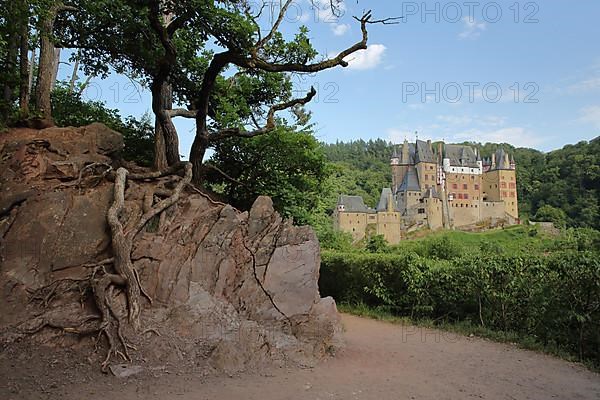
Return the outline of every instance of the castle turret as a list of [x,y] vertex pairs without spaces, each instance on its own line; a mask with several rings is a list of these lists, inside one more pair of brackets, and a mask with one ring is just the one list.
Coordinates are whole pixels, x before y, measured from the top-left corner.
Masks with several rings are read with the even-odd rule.
[[410,163],[409,151],[409,147],[407,139],[405,139],[402,148],[401,165],[409,165]]
[[409,142],[405,139],[403,144],[399,156],[396,152],[396,159],[393,155],[391,164],[392,168],[392,190],[395,192],[402,182],[408,170],[409,165],[411,165],[410,154]]

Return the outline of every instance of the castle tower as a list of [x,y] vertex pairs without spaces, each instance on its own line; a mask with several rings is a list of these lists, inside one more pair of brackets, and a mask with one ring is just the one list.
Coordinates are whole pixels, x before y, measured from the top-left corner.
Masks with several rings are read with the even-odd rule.
[[392,176],[392,190],[394,193],[402,183],[407,172],[410,164],[410,158],[409,145],[407,139],[405,139],[401,149],[401,153],[398,155],[395,149],[391,160]]
[[484,180],[484,186],[483,188],[487,195],[487,200],[493,202],[504,202],[505,212],[513,218],[518,219],[518,200],[516,180],[516,166],[514,161],[514,157],[510,156],[503,148],[499,148],[496,152],[492,154],[492,164],[490,169],[485,173]]

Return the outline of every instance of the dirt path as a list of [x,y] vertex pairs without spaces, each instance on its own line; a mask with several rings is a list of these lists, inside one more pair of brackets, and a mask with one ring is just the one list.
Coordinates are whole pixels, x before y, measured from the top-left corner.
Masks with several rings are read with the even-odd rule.
[[243,399],[247,400],[298,399],[374,399],[378,400],[395,399],[566,399],[600,399],[600,376],[577,365],[532,352],[520,350],[511,346],[424,329],[396,325],[344,315],[347,346],[333,358],[327,360],[315,368],[303,370],[277,370],[231,378],[203,378],[188,376],[168,376],[154,380],[142,379],[125,382],[111,377],[104,378],[105,382],[96,381],[74,387],[60,394],[60,398],[113,399],[126,400],[139,398],[168,400],[175,399]]

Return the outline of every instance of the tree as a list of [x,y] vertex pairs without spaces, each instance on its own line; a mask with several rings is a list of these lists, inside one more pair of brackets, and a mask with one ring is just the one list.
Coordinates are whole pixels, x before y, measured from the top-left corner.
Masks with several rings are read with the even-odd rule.
[[565,212],[561,209],[548,205],[544,205],[538,209],[535,215],[535,220],[542,222],[551,222],[558,228],[564,228],[566,224],[567,217]]
[[[81,49],[83,61],[89,71],[106,73],[108,63],[118,72],[141,76],[149,82],[152,94],[152,108],[161,129],[167,162],[171,166],[179,161],[177,133],[171,119],[176,116],[193,117],[196,122],[196,132],[190,155],[196,181],[201,180],[204,173],[203,161],[206,150],[231,137],[251,138],[271,131],[275,128],[277,112],[308,103],[317,94],[313,88],[304,98],[292,99],[289,90],[277,95],[269,86],[262,95],[249,100],[245,113],[240,113],[237,120],[226,118],[216,112],[233,91],[247,98],[251,96],[239,82],[245,77],[251,79],[264,79],[268,76],[295,73],[313,73],[338,66],[347,67],[346,57],[360,50],[366,49],[368,40],[367,25],[375,23],[392,23],[394,19],[374,20],[369,12],[356,19],[361,25],[362,39],[332,58],[315,61],[317,54],[310,43],[307,29],[303,26],[292,40],[286,41],[279,30],[292,0],[284,0],[274,22],[263,37],[258,14],[251,14],[250,2],[243,0],[228,1],[208,0],[165,1],[149,0],[133,3],[121,1],[82,1],[78,4],[76,17],[61,20],[61,30],[64,45]],[[164,85],[171,85],[174,97],[185,107],[172,110]],[[204,44],[212,40],[223,52],[204,51]],[[234,75],[229,78],[222,77],[226,71]],[[157,144],[162,135],[156,135]],[[340,2],[332,1],[333,6]]]
[[[53,119],[57,126],[84,126],[96,122],[100,122],[123,135],[124,142],[123,159],[133,161],[142,166],[152,166],[154,158],[154,130],[151,124],[149,115],[144,115],[140,120],[130,116],[123,119],[117,110],[107,108],[104,103],[96,101],[84,101],[81,97],[81,90],[74,90],[70,83],[59,81],[52,93],[52,99]],[[80,88],[86,83],[78,85]]]
[[214,154],[206,165],[213,169],[213,173],[208,175],[207,179],[217,191],[221,192],[232,205],[245,210],[250,208],[257,196],[266,194],[272,198],[275,208],[285,216],[293,217],[295,222],[303,224],[308,223],[308,216],[315,206],[327,173],[324,155],[319,144],[313,136],[311,132],[284,125],[280,125],[269,133],[248,139],[234,137],[224,140],[216,145]]

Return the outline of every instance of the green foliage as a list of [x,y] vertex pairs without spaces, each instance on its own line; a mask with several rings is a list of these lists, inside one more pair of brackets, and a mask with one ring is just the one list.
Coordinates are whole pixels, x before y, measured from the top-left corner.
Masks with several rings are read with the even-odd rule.
[[139,120],[131,116],[123,120],[117,110],[107,108],[103,102],[83,100],[78,92],[71,91],[66,83],[60,81],[52,93],[53,118],[57,126],[84,126],[96,122],[100,122],[123,135],[125,147],[122,154],[125,160],[133,161],[142,166],[151,166],[154,156],[154,128],[150,120],[150,116],[146,114]]
[[72,126],[76,127],[83,126],[96,122],[101,122],[113,129],[119,128],[121,124],[121,119],[118,110],[106,108],[103,102],[95,101],[84,101],[77,92],[70,91],[67,82],[57,82],[56,86],[52,93],[52,99],[53,119],[58,126]]
[[324,156],[313,134],[307,131],[298,131],[293,127],[281,125],[271,132],[250,139],[238,138],[231,138],[220,143],[215,148],[215,152],[209,162],[227,175],[216,172],[207,178],[214,189],[222,193],[231,204],[241,209],[249,209],[258,195],[267,195],[272,198],[275,208],[286,216],[292,216],[297,223],[304,224],[309,222],[310,212],[318,201],[321,185],[327,174]]
[[368,252],[375,253],[384,253],[389,251],[389,247],[383,235],[373,235],[367,239],[366,243],[365,248]]
[[562,210],[549,205],[544,205],[538,209],[533,219],[540,222],[552,222],[556,228],[564,228],[566,224],[567,214]]
[[588,252],[565,252],[553,254],[552,257],[490,254],[483,257],[464,256],[450,261],[433,261],[414,254],[348,254],[324,252],[323,257],[320,284],[322,295],[332,295],[341,302],[361,302],[373,306],[385,306],[396,314],[419,318],[442,319],[453,321],[470,321],[498,331],[512,331],[539,338],[541,342],[566,349],[575,354],[600,362],[600,337],[599,333],[600,313],[600,262],[596,254]]
[[[530,230],[522,229],[516,233],[525,235],[523,240],[537,244],[506,248],[502,243],[492,247],[493,237],[480,241],[480,248],[465,246],[457,253],[457,242],[448,237],[412,242],[412,247],[397,247],[390,253],[349,252],[325,250],[322,254],[322,264],[319,284],[322,295],[330,295],[343,304],[361,304],[400,316],[444,322],[477,325],[494,332],[513,332],[524,338],[532,338],[543,346],[570,353],[582,360],[588,359],[600,366],[600,254],[597,249],[600,232],[591,230],[573,230],[549,245],[537,237],[529,237]],[[566,248],[549,252],[547,248],[555,248],[563,240],[575,240],[574,249]],[[443,250],[449,250],[453,255],[444,255]]]
[[[463,143],[478,148],[483,157],[489,157],[501,146],[515,157],[517,168],[517,189],[519,200],[519,212],[522,220],[532,216],[557,222],[559,226],[600,228],[600,137],[588,142],[581,142],[546,154],[533,149],[523,148],[516,148],[508,144],[488,143],[484,144],[468,142]],[[393,149],[391,143],[380,140],[366,142],[359,140],[346,143],[324,144],[327,159],[333,164],[334,173],[330,178],[333,182],[327,186],[328,190],[323,192],[329,208],[334,209],[339,194],[361,195],[367,204],[373,208],[379,198],[381,188],[391,186],[391,174],[389,162]]]

